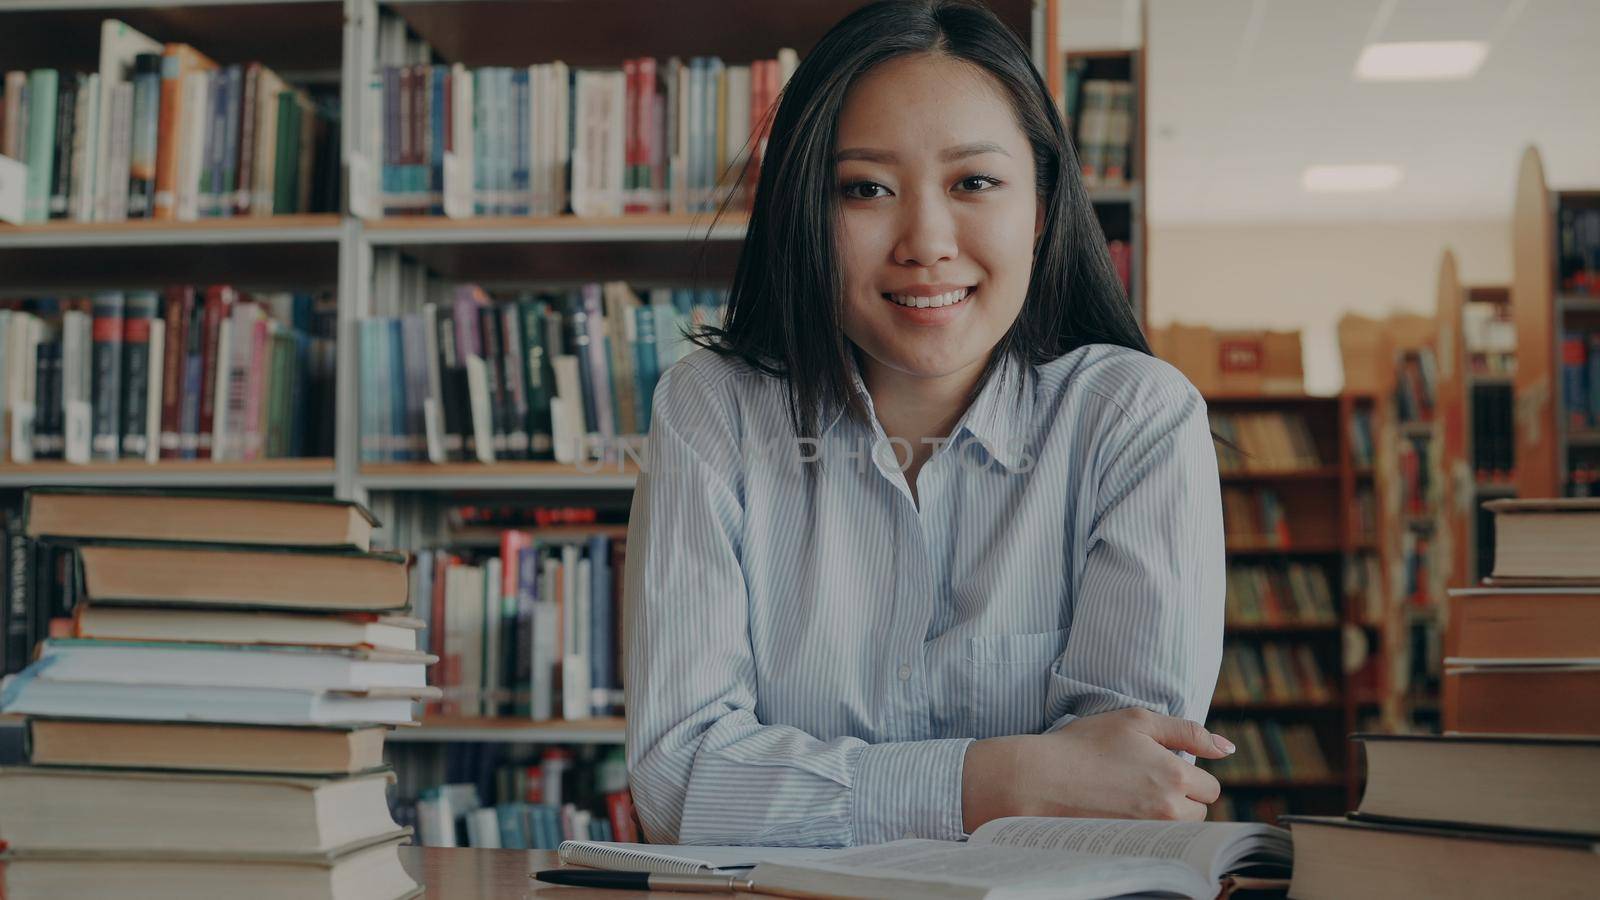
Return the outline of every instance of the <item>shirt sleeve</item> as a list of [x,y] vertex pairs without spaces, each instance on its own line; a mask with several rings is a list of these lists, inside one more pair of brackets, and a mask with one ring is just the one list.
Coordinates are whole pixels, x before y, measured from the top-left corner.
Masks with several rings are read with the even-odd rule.
[[1204,723],[1221,661],[1225,584],[1223,529],[1217,465],[1204,400],[1176,371],[1164,371],[1159,396],[1137,415],[1121,414],[1121,426],[1107,443],[1110,462],[1104,468],[1075,591],[1071,628],[1065,650],[1053,668],[1046,715],[1052,732],[1080,717],[1133,706]]
[[653,842],[744,845],[851,846],[908,837],[959,839],[962,835],[961,785],[967,738],[870,745],[852,736],[823,741],[795,727],[762,724],[757,717],[757,673],[749,633],[748,595],[740,561],[743,483],[738,433],[730,399],[719,399],[709,380],[685,360],[665,374],[657,388],[644,470],[636,484],[630,520],[625,580],[627,751],[632,796],[646,837]]

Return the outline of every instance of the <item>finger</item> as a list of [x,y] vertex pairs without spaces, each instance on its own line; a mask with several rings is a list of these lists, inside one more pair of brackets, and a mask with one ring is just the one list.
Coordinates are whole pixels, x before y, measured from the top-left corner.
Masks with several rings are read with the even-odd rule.
[[1187,799],[1181,802],[1182,812],[1180,816],[1181,821],[1201,822],[1206,820],[1208,809],[1207,805]]
[[1215,803],[1220,796],[1221,788],[1219,781],[1210,773],[1196,766],[1186,764],[1186,769],[1183,780],[1185,794],[1189,799],[1204,804]]
[[1213,735],[1198,723],[1189,720],[1167,716],[1156,716],[1148,721],[1148,726],[1144,729],[1150,736],[1169,749],[1189,752],[1200,757],[1214,759],[1225,757],[1234,751],[1234,746],[1224,738]]

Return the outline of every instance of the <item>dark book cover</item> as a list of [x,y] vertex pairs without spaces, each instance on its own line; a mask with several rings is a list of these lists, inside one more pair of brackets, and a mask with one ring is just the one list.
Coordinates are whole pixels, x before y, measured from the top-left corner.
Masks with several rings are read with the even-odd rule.
[[261,63],[251,62],[246,66],[242,79],[241,105],[237,131],[237,165],[233,180],[234,193],[231,199],[231,208],[234,215],[243,216],[250,215],[255,174],[257,164],[255,152],[259,86],[261,78]]
[[[130,153],[127,218],[135,219],[152,217],[154,210],[157,157],[158,153],[162,72],[163,56],[158,53],[136,55],[133,76],[132,141]],[[106,91],[108,86],[102,85],[102,91]]]
[[91,454],[95,459],[114,460],[120,457],[122,377],[122,347],[126,301],[122,292],[101,292],[93,299],[92,348],[93,371],[91,392],[93,413],[92,423]]
[[551,400],[554,388],[554,376],[550,356],[547,352],[545,330],[546,322],[543,304],[533,300],[522,300],[517,306],[522,325],[523,357],[525,375],[527,411],[526,427],[529,443],[529,458],[543,460],[553,459],[553,440],[551,414]]
[[182,408],[185,383],[184,373],[188,337],[187,326],[194,303],[194,289],[188,286],[173,286],[165,291],[165,343],[161,365],[162,390],[161,431],[157,438],[160,443],[160,458],[175,459],[181,457],[182,419]]
[[46,320],[43,325],[43,337],[38,347],[36,361],[36,415],[33,436],[33,452],[35,460],[63,459],[65,446],[63,400],[62,344],[59,324]]
[[149,357],[151,326],[158,314],[161,299],[156,291],[132,291],[127,298],[123,328],[123,359],[121,415],[121,453],[123,457],[141,459],[145,456],[151,436],[147,434],[148,420],[147,408],[151,362]]
[[83,74],[74,78],[65,78],[61,80],[57,95],[54,161],[50,182],[48,214],[50,219],[64,219],[71,216],[71,188],[74,165],[73,145],[76,128],[76,110],[78,91],[82,88]]
[[206,289],[201,310],[202,328],[200,350],[200,367],[198,375],[199,398],[197,430],[198,459],[210,459],[214,452],[212,441],[219,400],[225,415],[226,397],[218,397],[216,389],[217,375],[216,368],[219,352],[218,344],[223,321],[229,317],[233,305],[240,300],[238,292],[230,286],[216,285]]
[[494,305],[484,305],[477,308],[488,394],[495,459],[507,459],[509,450],[509,435],[507,425],[507,410],[502,333],[499,315]]

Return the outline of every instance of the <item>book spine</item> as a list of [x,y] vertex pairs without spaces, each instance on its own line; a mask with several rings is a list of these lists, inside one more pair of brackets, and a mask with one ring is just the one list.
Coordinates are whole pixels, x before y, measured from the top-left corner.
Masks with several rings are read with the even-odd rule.
[[48,218],[53,219],[66,219],[70,212],[70,188],[73,176],[73,142],[77,120],[78,80],[70,80],[60,85],[55,110],[56,119]]
[[219,397],[216,388],[218,382],[217,363],[219,352],[219,340],[223,322],[229,315],[238,295],[233,289],[225,286],[214,286],[207,288],[202,308],[203,329],[199,335],[200,365],[196,375],[199,402],[196,423],[196,456],[201,459],[213,458],[213,440],[218,404],[225,404],[226,396]]
[[[163,58],[156,54],[141,54],[136,61],[136,72],[132,83],[133,101],[130,123],[129,181],[127,186],[126,217],[130,219],[148,218],[154,214],[162,117],[161,103],[164,93]],[[108,190],[117,190],[116,186],[108,184]]]
[[160,455],[164,460],[181,458],[182,410],[188,317],[193,305],[193,289],[188,287],[172,287],[167,289],[165,307],[165,343],[161,377],[162,381],[161,430],[159,435]]
[[180,131],[184,68],[181,55],[169,48],[162,56],[156,149],[155,179],[151,213],[154,218],[169,220],[176,218],[176,188],[180,142]]
[[243,76],[242,95],[237,128],[237,171],[233,183],[232,212],[238,216],[247,216],[252,214],[256,168],[258,164],[256,150],[259,113],[261,74],[262,66],[256,62],[250,62]]
[[496,459],[508,458],[509,448],[509,437],[506,419],[506,400],[502,338],[499,315],[493,305],[484,305],[477,308],[487,384],[489,406],[491,411],[493,444]]
[[149,349],[151,323],[157,315],[160,299],[155,291],[135,291],[128,296],[123,327],[123,364],[122,385],[124,392],[121,404],[121,456],[143,460],[147,453],[150,436],[146,432],[148,417],[146,403],[149,392],[150,366]]
[[41,222],[49,219],[51,191],[55,159],[54,153],[57,97],[59,82],[58,72],[50,69],[34,69],[29,76],[28,99],[29,109],[27,143],[28,176],[25,197],[24,220],[30,222]]
[[121,420],[120,414],[123,323],[125,304],[124,296],[117,292],[106,292],[96,296],[93,305],[93,356],[94,372],[92,388],[93,406],[93,435],[91,445],[92,456],[97,459],[114,460],[118,458]]
[[503,381],[506,397],[507,454],[513,459],[529,459],[528,402],[527,366],[524,359],[525,343],[522,334],[521,310],[516,303],[507,303],[498,308],[503,354]]
[[541,305],[534,300],[525,300],[518,304],[518,312],[521,319],[528,409],[526,429],[528,433],[530,458],[544,460],[553,458],[553,438],[551,418],[551,397],[555,378],[545,347],[545,318]]

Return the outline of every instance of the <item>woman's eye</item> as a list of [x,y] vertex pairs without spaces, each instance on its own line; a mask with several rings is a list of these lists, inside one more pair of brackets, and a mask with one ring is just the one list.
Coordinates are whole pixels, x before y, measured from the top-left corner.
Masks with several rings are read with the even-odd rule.
[[[968,192],[980,192],[999,185],[999,181],[991,177],[980,175],[967,177],[958,182],[958,186],[969,186],[964,189]],[[976,188],[971,186],[976,184]]]
[[865,195],[854,192],[858,191],[868,191],[877,190],[886,192],[887,189],[877,183],[863,181],[850,184],[844,187],[843,191],[848,198],[853,199],[876,199],[879,195]]

